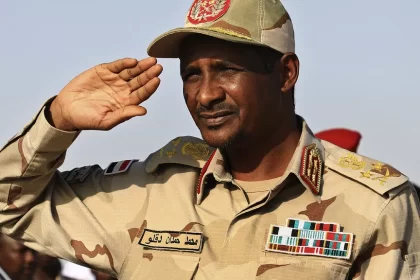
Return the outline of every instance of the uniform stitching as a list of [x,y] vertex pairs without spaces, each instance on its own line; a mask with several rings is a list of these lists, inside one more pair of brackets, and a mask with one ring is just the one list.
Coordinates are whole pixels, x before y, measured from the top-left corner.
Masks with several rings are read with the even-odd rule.
[[[250,34],[246,34],[242,32],[234,30],[227,28],[222,28],[220,29],[225,29],[225,30],[240,34],[241,35],[245,36],[249,38],[253,38],[248,35]],[[209,30],[217,32],[214,27],[212,28],[206,28]]]
[[376,227],[378,223],[379,219],[387,206],[388,206],[391,200],[392,199],[386,199],[382,205],[381,204],[380,210],[376,219],[374,223],[374,227],[372,227],[371,232],[370,232],[366,235],[369,236],[369,242],[372,237],[373,232]]
[[[386,199],[382,205],[381,204],[380,210],[374,222],[372,227],[370,227],[365,236],[364,241],[365,241],[362,245],[361,243],[361,248],[362,246],[364,247],[369,244],[369,241],[370,243],[374,231],[377,226],[379,219],[387,206],[388,206],[391,200],[392,199]],[[365,250],[359,252],[358,256],[360,256]]]

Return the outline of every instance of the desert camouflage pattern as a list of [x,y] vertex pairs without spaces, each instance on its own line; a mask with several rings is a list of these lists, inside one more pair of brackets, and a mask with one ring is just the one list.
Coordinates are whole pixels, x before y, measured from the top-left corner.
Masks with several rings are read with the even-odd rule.
[[[347,151],[316,138],[302,119],[303,130],[299,144],[285,174],[279,180],[275,187],[252,203],[248,203],[242,189],[235,185],[222,152],[209,147],[201,140],[191,137],[176,138],[143,161],[135,162],[126,173],[104,176],[104,170],[97,165],[62,172],[56,171],[65,158],[66,151],[76,138],[78,133],[58,131],[47,122],[43,108],[33,121],[20,133],[7,143],[0,153],[0,230],[36,250],[104,271],[121,279],[323,279],[420,279],[420,240],[419,203],[407,178],[391,166]],[[284,225],[287,218],[337,223],[341,225],[342,231],[354,234],[353,250],[349,260],[312,256],[304,256],[264,251],[269,225]],[[303,148],[313,144],[317,147],[324,165],[320,190],[315,192],[300,175]],[[159,236],[144,239],[150,246],[146,248],[138,243],[146,230],[168,232],[166,244],[189,247],[177,241],[190,233],[203,234],[201,251],[189,251],[158,249]]]
[[155,57],[178,57],[179,47],[183,38],[192,33],[197,33],[215,37],[233,42],[259,45],[268,47],[283,53],[295,52],[295,39],[292,21],[287,11],[279,0],[195,0],[192,5],[186,16],[184,27],[171,30],[161,35],[150,44],[148,54]]

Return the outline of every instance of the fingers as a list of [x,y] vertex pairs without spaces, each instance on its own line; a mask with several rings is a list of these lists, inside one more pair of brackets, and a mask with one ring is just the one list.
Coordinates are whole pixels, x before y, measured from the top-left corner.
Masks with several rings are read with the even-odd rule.
[[152,79],[159,76],[162,72],[163,70],[162,66],[158,64],[159,65],[154,65],[150,68],[143,72],[139,75],[136,76],[131,80],[128,83],[131,91],[134,91],[145,85]]
[[132,67],[125,69],[119,73],[119,76],[126,81],[129,81],[143,72],[146,71],[153,66],[156,65],[157,61],[156,58],[150,57],[145,59],[138,61],[138,63]]
[[130,101],[129,99],[130,104],[135,104],[137,105],[145,101],[156,91],[160,84],[160,80],[158,77],[154,77],[143,86],[139,88],[130,94]]
[[137,60],[133,58],[123,58],[125,59],[121,59],[108,63],[102,65],[112,72],[116,74],[118,74],[122,71],[128,68],[131,68],[137,65]]

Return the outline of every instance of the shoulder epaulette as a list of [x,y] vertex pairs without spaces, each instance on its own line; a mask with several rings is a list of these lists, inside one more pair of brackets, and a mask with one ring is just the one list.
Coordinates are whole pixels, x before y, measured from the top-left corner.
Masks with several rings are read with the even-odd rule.
[[206,144],[203,140],[194,137],[188,136],[175,138],[162,148],[156,152],[150,155],[146,160],[146,173],[152,173],[157,169],[159,165],[166,164],[179,164],[199,168],[203,168],[206,162],[209,158],[214,149]]
[[60,173],[62,177],[66,182],[70,184],[83,183],[95,167],[100,167],[97,165],[92,165],[90,166],[78,167],[71,170],[72,171],[65,171]]
[[352,180],[357,181],[381,195],[383,195],[389,191],[404,184],[408,181],[408,178],[399,171],[388,164],[357,154],[356,154],[325,141],[322,141],[326,151],[326,161],[325,163],[326,167]]

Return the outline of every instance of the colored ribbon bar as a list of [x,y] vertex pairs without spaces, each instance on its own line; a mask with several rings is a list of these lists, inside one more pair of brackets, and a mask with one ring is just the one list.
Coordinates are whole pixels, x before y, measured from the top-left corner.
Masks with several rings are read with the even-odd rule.
[[336,230],[340,229],[340,225],[335,223],[325,223],[292,219],[288,219],[286,224],[288,225],[287,227],[281,226],[271,225],[268,238],[267,237],[266,251],[278,252],[301,255],[315,255],[334,258],[350,259],[353,241],[353,234],[336,231]]

